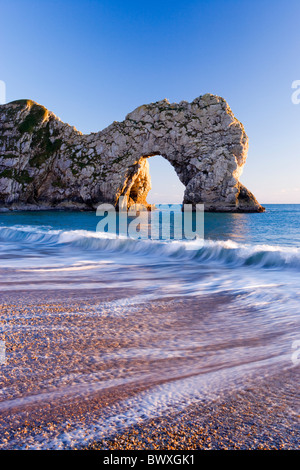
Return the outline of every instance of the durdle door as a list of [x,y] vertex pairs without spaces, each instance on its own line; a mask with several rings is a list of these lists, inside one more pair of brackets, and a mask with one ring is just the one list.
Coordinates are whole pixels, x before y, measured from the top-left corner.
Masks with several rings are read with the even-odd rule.
[[185,101],[171,104],[166,100],[138,107],[121,122],[115,122],[100,132],[84,135],[58,118],[44,107],[30,100],[19,100],[0,106],[0,209],[73,209],[92,210],[102,203],[117,204],[120,196],[127,196],[129,206],[135,203],[147,204],[147,195],[151,187],[148,158],[155,155],[161,155],[172,164],[180,180],[186,186],[183,203],[193,204],[203,203],[206,211],[239,212],[260,212],[264,210],[250,191],[238,181],[247,157],[248,139],[243,126],[234,116],[226,101],[222,97],[206,94],[189,103]]

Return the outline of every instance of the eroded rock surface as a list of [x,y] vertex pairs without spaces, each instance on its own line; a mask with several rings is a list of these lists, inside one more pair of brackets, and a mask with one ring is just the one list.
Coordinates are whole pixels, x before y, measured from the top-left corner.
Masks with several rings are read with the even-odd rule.
[[234,116],[226,101],[218,96],[206,94],[190,102],[170,103],[166,100],[141,106],[126,116],[125,121],[113,123],[101,132],[84,135],[58,118],[44,107],[30,100],[21,100],[0,106],[0,207],[12,209],[77,209],[90,210],[105,202],[117,205],[120,196],[127,196],[129,205],[137,203],[147,204],[146,198],[151,186],[148,158],[160,154],[172,164],[181,182],[186,186],[183,202],[193,204],[204,203],[206,211],[257,212],[264,210],[252,194],[238,181],[247,156],[248,139],[242,125]]

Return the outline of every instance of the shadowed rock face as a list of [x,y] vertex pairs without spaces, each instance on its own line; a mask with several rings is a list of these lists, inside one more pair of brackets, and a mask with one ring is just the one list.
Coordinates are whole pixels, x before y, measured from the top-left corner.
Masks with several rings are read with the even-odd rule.
[[75,209],[92,210],[103,202],[117,205],[120,196],[127,196],[129,206],[135,202],[147,205],[146,198],[151,187],[148,158],[160,154],[172,164],[181,182],[186,186],[183,202],[193,204],[204,203],[206,211],[247,212],[259,212],[264,210],[251,193],[238,181],[247,156],[248,140],[242,125],[234,116],[225,100],[214,95],[206,94],[189,103],[185,101],[171,104],[166,100],[141,106],[126,116],[125,121],[113,123],[101,132],[84,135],[58,118],[45,108],[30,100],[21,100],[0,106],[0,207],[15,209]]

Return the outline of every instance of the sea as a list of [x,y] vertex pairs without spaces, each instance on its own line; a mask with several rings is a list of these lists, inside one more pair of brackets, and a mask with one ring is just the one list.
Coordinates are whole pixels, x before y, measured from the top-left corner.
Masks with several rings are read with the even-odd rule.
[[[0,448],[72,448],[110,435],[136,423],[180,409],[198,401],[213,400],[233,389],[241,389],[253,381],[298,366],[300,358],[300,204],[266,204],[264,213],[203,213],[203,234],[192,239],[141,237],[115,232],[103,224],[96,212],[66,211],[10,211],[0,213],[0,318],[1,374],[0,411],[3,415],[3,430],[0,434]],[[168,217],[156,218],[154,233],[159,233],[160,224],[168,224]],[[162,204],[155,209],[167,217],[170,209],[168,205]],[[15,430],[31,421],[31,430],[24,434]],[[147,228],[151,214],[145,213],[143,221]],[[173,208],[179,218],[182,207]],[[170,220],[171,231],[176,217]]]

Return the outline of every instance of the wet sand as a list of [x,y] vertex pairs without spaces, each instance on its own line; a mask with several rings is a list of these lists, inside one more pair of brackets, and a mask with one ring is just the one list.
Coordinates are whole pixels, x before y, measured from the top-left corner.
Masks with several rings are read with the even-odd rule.
[[1,368],[0,423],[0,449],[77,449],[86,448],[109,449],[222,449],[282,448],[295,449],[299,447],[299,370],[281,357],[284,343],[280,335],[285,333],[265,323],[258,329],[259,317],[235,304],[231,295],[173,297],[163,296],[145,296],[139,289],[86,289],[8,291],[1,293],[1,317],[4,327],[7,361]]
[[259,381],[254,388],[234,393],[221,400],[214,401],[205,405],[197,405],[188,406],[182,413],[175,413],[131,427],[124,432],[116,435],[109,439],[91,443],[86,449],[100,450],[300,450],[300,410],[299,387],[300,372],[298,367],[264,381]]

